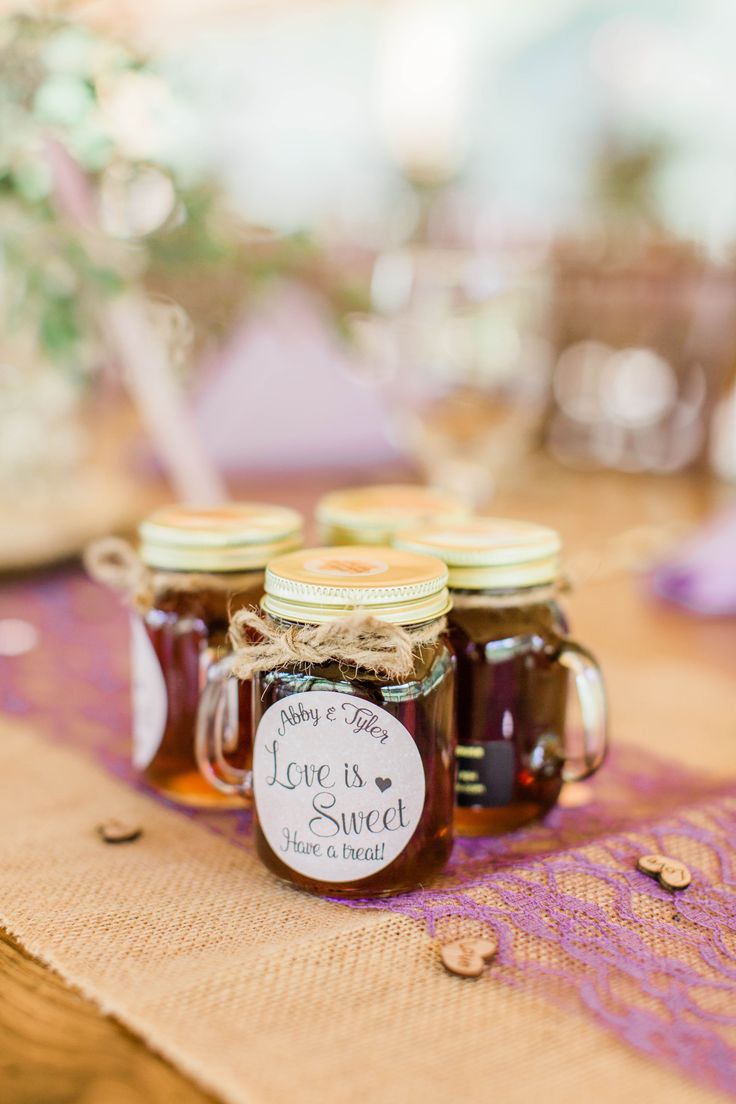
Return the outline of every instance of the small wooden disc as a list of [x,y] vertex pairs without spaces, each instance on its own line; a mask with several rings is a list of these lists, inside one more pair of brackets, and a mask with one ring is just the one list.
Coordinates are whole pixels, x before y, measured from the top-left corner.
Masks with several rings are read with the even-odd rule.
[[662,887],[673,891],[687,888],[690,884],[692,879],[689,869],[679,860],[660,854],[648,854],[639,858],[636,865],[639,871],[657,879]]
[[486,937],[479,937],[468,940],[463,940],[463,942],[472,944],[475,950],[485,962],[489,962],[496,954],[498,950],[498,939],[494,935]]
[[690,885],[692,878],[690,871],[681,861],[669,859],[662,868],[659,874],[659,882],[665,888],[672,891],[685,889]]
[[666,856],[659,854],[649,854],[640,857],[637,862],[637,869],[641,872],[655,878],[657,877],[665,864],[670,861]]
[[142,828],[138,825],[125,822],[115,818],[112,818],[99,825],[97,830],[102,839],[107,843],[115,844],[131,842],[139,838],[142,833]]
[[490,938],[468,938],[456,940],[441,946],[440,951],[442,963],[449,972],[462,977],[477,977],[481,975],[487,962],[496,954],[498,944],[496,939]]

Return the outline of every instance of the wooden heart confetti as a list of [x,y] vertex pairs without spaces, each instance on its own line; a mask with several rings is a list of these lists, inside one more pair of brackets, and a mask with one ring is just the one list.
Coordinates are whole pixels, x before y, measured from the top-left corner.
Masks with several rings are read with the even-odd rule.
[[460,939],[442,945],[440,949],[441,960],[446,969],[457,976],[466,977],[477,977],[481,975],[486,965],[496,954],[498,947],[498,940],[494,937],[472,938]]
[[660,854],[653,853],[641,856],[637,862],[637,869],[648,876],[655,877],[663,888],[673,891],[687,888],[691,884],[692,876],[686,865],[679,860]]
[[112,818],[107,820],[98,826],[97,830],[102,839],[107,843],[115,844],[131,842],[139,838],[142,833],[142,827],[131,823],[127,823],[116,818]]
[[659,882],[665,888],[673,891],[685,889],[690,885],[692,878],[690,871],[683,863],[677,860],[670,860],[663,867],[659,874]]
[[667,857],[659,854],[649,854],[640,857],[637,862],[637,869],[641,872],[656,878],[663,867],[668,861]]

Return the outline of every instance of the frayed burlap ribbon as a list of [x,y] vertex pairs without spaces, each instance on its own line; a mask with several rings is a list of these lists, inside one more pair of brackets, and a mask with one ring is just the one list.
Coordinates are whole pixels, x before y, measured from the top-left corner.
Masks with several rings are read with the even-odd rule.
[[129,606],[144,614],[150,610],[157,596],[167,590],[183,593],[195,593],[199,591],[236,592],[242,583],[252,587],[256,572],[212,574],[205,573],[167,572],[151,569],[143,562],[135,549],[128,541],[113,536],[95,541],[86,548],[83,555],[84,566],[91,578],[117,592]]
[[230,636],[235,655],[232,671],[238,678],[248,679],[257,672],[272,670],[295,664],[309,666],[331,662],[390,678],[402,678],[413,671],[417,650],[436,641],[445,628],[444,618],[417,627],[407,627],[386,623],[361,610],[341,620],[319,625],[292,624],[288,627],[257,611],[244,609],[237,612],[231,620]]

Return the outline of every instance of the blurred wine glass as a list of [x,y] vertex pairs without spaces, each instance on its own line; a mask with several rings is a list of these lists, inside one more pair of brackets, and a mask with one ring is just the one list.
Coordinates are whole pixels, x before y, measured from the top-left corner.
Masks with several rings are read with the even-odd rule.
[[540,274],[519,268],[514,260],[464,249],[412,245],[380,255],[374,265],[371,286],[372,312],[351,317],[361,371],[383,394],[391,435],[429,482],[459,494],[474,508],[490,500],[499,481],[506,478],[534,444],[545,402],[549,356],[540,325],[545,288]]
[[733,382],[736,335],[736,280],[732,264],[716,263],[690,244],[655,236],[640,243],[632,235],[625,241],[563,243],[552,259],[551,335],[554,352],[549,407],[545,418],[544,441],[553,455],[567,465],[580,468],[660,473],[707,469],[719,447],[718,434],[732,435],[732,423],[721,426],[717,416]]

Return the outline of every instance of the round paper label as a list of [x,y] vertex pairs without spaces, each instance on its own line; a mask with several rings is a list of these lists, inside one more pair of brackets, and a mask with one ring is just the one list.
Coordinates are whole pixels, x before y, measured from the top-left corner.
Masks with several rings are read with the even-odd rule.
[[423,763],[414,740],[405,726],[384,709],[356,696],[330,691],[316,691],[292,695],[269,706],[255,733],[253,764],[253,792],[259,823],[269,845],[282,862],[302,875],[326,882],[340,883],[360,880],[386,867],[404,850],[417,828],[423,810],[426,790]]
[[143,622],[137,615],[131,615],[131,655],[133,743],[132,758],[135,769],[144,770],[152,762],[158,750],[165,731],[168,713],[168,701],[166,685],[159,661]]

